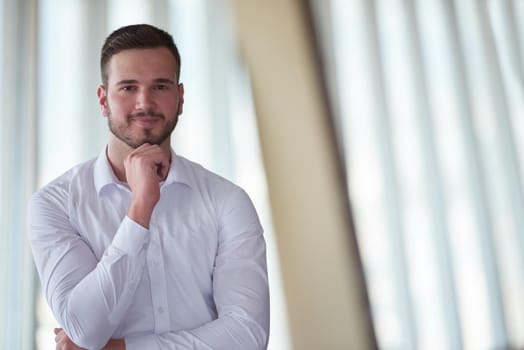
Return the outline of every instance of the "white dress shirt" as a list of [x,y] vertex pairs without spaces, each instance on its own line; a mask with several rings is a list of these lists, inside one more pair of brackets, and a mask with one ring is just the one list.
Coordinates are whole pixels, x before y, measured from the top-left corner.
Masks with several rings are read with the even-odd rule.
[[269,327],[269,300],[264,237],[256,212],[247,194],[239,187],[173,152],[171,166],[166,180],[161,185],[161,197],[153,212],[148,230],[126,216],[132,195],[127,185],[117,181],[104,151],[99,157],[73,168],[34,194],[29,203],[28,230],[34,258],[47,300],[57,320],[74,343],[88,349],[100,349],[112,338],[125,338],[127,350],[180,349],[262,349],[267,346]]

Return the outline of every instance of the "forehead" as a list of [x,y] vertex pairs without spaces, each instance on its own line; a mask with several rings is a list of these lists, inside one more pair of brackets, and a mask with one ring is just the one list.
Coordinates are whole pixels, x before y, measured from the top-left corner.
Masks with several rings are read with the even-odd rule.
[[144,80],[151,80],[161,78],[166,78],[176,80],[176,69],[177,65],[176,60],[171,52],[167,48],[162,47],[158,48],[134,49],[124,50],[112,56],[107,65],[107,73],[109,83],[123,79]]

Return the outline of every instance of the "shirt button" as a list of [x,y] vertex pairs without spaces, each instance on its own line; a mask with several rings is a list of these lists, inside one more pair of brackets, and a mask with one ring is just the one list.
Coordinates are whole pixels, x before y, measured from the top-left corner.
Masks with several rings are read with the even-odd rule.
[[159,314],[163,314],[164,312],[164,311],[163,307],[159,307],[157,310]]

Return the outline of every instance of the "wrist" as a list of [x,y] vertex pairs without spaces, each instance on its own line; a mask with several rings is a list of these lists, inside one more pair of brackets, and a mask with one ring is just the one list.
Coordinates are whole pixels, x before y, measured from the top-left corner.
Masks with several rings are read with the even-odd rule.
[[155,204],[149,204],[144,202],[144,201],[133,199],[128,209],[127,215],[129,218],[147,229],[149,229],[151,217]]
[[111,339],[106,345],[103,349],[104,350],[125,350],[126,348],[124,339]]

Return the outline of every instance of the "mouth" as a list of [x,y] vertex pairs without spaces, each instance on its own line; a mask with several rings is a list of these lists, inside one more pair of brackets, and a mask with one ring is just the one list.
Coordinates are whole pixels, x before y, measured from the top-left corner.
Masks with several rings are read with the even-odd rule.
[[131,119],[131,122],[139,125],[143,127],[149,128],[154,126],[163,119],[159,117],[150,116],[146,116],[144,117],[135,117]]

